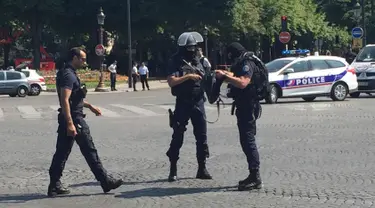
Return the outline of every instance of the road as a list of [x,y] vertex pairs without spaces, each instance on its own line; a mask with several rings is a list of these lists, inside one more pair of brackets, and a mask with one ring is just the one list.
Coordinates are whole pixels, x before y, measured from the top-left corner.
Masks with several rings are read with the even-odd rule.
[[[168,126],[167,109],[175,103],[167,88],[149,91],[128,92],[88,95],[88,101],[103,108],[104,116],[97,117],[89,113],[87,118],[99,154],[107,170],[115,176],[122,177],[126,184],[108,194],[103,194],[99,185],[95,180],[77,146],[74,146],[66,166],[62,180],[73,191],[70,195],[53,199],[46,198],[46,192],[49,180],[48,171],[56,141],[56,114],[57,98],[53,94],[36,97],[18,98],[0,97],[0,137],[2,142],[0,148],[0,207],[14,208],[23,207],[37,208],[52,207],[101,207],[234,207],[373,207],[375,200],[375,173],[373,140],[375,133],[373,126],[375,111],[372,98],[349,99],[343,102],[336,102],[323,98],[311,103],[300,102],[301,99],[287,100],[275,105],[263,105],[263,114],[258,123],[257,143],[260,149],[261,161],[261,175],[264,181],[264,188],[258,191],[244,192],[236,192],[235,185],[248,174],[246,160],[240,148],[235,117],[230,115],[230,105],[221,110],[220,122],[209,124],[208,134],[211,157],[208,161],[208,169],[215,180],[203,181],[194,179],[197,168],[194,139],[190,123],[181,152],[178,175],[182,179],[175,183],[166,183],[169,167],[165,153],[170,142],[171,130]],[[208,120],[215,120],[217,115],[213,106],[207,105]]]

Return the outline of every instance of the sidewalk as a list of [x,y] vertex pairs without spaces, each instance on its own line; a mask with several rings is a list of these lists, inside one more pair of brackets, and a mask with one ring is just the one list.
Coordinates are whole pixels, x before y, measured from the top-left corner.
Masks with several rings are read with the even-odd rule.
[[[124,83],[122,84],[116,84],[116,87],[117,91],[110,91],[110,87],[108,87],[109,92],[95,92],[95,88],[92,88],[88,89],[88,94],[113,93],[128,92],[132,92],[133,90],[133,88],[129,88],[128,85],[128,83]],[[168,84],[166,80],[149,80],[148,82],[151,90],[156,89],[162,89],[169,88]],[[55,96],[56,92],[56,89],[47,89],[47,91],[44,91],[40,94],[43,95],[52,94],[52,92]],[[142,86],[141,82],[137,82],[136,87],[137,90],[140,91],[142,90]]]

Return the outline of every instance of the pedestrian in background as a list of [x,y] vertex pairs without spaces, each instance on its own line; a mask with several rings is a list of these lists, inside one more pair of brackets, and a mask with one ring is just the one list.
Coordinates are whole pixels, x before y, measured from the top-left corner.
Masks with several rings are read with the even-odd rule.
[[116,86],[115,88],[116,84],[116,79],[117,69],[116,71],[117,66],[117,62],[115,59],[114,63],[111,64],[108,69],[110,72],[111,89],[111,91],[117,91]]
[[139,76],[137,67],[138,65],[139,64],[135,63],[133,65],[132,71],[133,87],[134,91],[138,91],[136,89],[136,84],[138,77]]
[[143,91],[145,91],[145,83],[147,88],[149,90],[150,90],[148,82],[149,72],[148,68],[143,61],[141,65],[139,68],[139,73],[142,85]]

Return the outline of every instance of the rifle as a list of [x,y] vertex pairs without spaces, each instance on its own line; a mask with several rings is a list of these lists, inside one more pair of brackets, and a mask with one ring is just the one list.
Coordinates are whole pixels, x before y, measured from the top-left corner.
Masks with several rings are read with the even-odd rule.
[[193,73],[198,74],[203,78],[205,75],[206,74],[197,67],[192,66],[191,64],[186,61],[187,60],[182,59],[183,61],[186,65],[183,66],[182,69],[185,73],[189,74]]

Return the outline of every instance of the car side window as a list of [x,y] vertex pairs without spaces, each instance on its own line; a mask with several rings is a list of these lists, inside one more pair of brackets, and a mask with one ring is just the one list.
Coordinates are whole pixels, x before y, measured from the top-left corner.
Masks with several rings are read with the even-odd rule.
[[6,72],[7,74],[7,80],[14,80],[21,79],[21,74],[20,73],[12,72]]
[[331,68],[327,63],[325,60],[310,60],[311,66],[312,66],[312,70],[322,70]]
[[340,61],[334,60],[327,60],[327,62],[330,66],[330,68],[338,68],[345,67],[346,65]]
[[309,69],[307,61],[299,61],[295,63],[288,67],[288,68],[292,68],[294,71],[294,73],[300,72],[304,72],[309,71]]
[[1,81],[5,80],[5,76],[4,72],[0,72],[0,81]]

